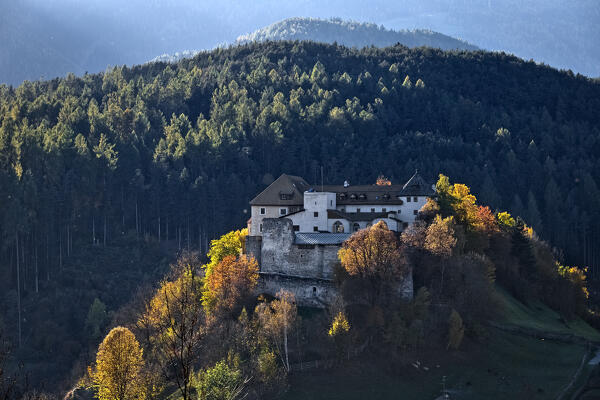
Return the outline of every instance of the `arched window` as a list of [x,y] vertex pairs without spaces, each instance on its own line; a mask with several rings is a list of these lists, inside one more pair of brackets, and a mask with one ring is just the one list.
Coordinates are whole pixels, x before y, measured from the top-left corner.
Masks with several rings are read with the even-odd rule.
[[337,221],[333,224],[333,232],[336,233],[343,233],[344,231],[344,227],[342,223],[343,222]]
[[360,230],[360,226],[359,224],[355,222],[353,225],[353,232],[356,232]]

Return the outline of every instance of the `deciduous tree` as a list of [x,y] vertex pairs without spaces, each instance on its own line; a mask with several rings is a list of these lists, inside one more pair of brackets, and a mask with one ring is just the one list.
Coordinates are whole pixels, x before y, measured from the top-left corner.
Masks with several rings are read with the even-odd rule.
[[205,317],[202,307],[202,291],[201,266],[197,255],[193,253],[184,253],[172,267],[171,278],[161,283],[160,287],[148,305],[145,314],[138,320],[138,326],[145,331],[150,346],[167,379],[172,379],[176,384],[184,400],[188,400],[191,395],[191,390],[193,366],[200,359],[202,346],[206,332]]
[[103,400],[140,400],[145,398],[145,389],[142,370],[144,365],[141,348],[133,333],[129,329],[122,327],[116,327],[111,330],[100,345],[96,358],[96,370],[93,375],[93,379],[98,388],[98,399]]
[[258,281],[258,265],[254,257],[243,255],[236,257],[232,255],[228,255],[213,267],[210,274],[206,277],[204,286],[203,299],[204,308],[218,315],[237,315],[246,301],[251,297]]
[[196,389],[199,400],[233,400],[245,397],[243,392],[246,381],[244,379],[241,372],[238,368],[228,365],[227,360],[221,360],[212,367],[199,372],[196,385]]
[[210,244],[210,248],[207,255],[211,261],[205,267],[206,275],[209,276],[213,267],[226,257],[231,256],[237,257],[245,248],[245,239],[248,234],[247,228],[229,232],[218,239],[212,240]]
[[297,310],[294,295],[290,292],[281,289],[276,295],[276,299],[269,303],[262,303],[258,305],[255,311],[262,331],[266,334],[275,348],[279,356],[286,371],[290,373],[290,368],[288,342],[288,337],[297,315]]
[[371,305],[376,305],[381,299],[385,287],[389,287],[402,278],[407,270],[406,262],[394,232],[390,231],[385,222],[381,221],[372,226],[354,233],[343,245],[338,254],[341,263],[350,276],[357,277],[368,282],[369,286],[368,298]]

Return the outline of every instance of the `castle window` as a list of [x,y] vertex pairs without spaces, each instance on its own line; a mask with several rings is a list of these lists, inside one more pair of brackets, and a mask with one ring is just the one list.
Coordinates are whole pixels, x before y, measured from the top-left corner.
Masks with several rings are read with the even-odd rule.
[[287,213],[287,209],[285,208],[281,208],[280,211],[280,215],[286,215]]
[[360,230],[360,225],[358,223],[354,223],[353,226],[353,232],[356,232]]
[[411,202],[411,197],[408,197],[406,198],[407,202]]
[[330,202],[330,206],[332,206],[333,201],[331,199]]
[[318,232],[319,231],[318,226],[314,226],[313,229],[314,232]]
[[262,224],[260,224],[259,227],[259,231],[262,232],[263,231],[262,226]]
[[314,217],[317,218],[318,216],[318,212],[315,211],[314,213]]
[[418,197],[413,197],[413,201],[416,202],[418,201]]
[[361,211],[360,207],[359,209],[358,207],[356,210],[357,213],[360,213]]
[[418,214],[418,210],[414,209],[416,210],[413,210],[413,214],[416,215]]
[[375,212],[375,208],[371,208],[371,212],[375,213],[373,212]]
[[333,224],[333,232],[336,233],[343,233],[344,231],[344,227],[342,223],[343,222],[337,221]]
[[317,290],[316,287],[311,288],[313,289],[313,295],[316,295]]
[[266,209],[263,207],[261,207],[260,210],[260,214],[262,215],[266,214]]
[[300,230],[300,229],[299,225],[293,225],[293,231],[297,231],[296,232]]
[[386,208],[382,208],[382,212],[387,212],[387,209]]

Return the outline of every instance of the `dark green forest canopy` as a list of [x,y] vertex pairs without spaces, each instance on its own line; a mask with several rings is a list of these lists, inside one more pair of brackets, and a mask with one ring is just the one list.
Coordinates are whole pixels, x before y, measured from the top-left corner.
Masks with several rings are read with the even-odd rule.
[[322,165],[326,183],[343,182],[370,183],[381,172],[397,182],[405,180],[417,167],[432,183],[440,171],[472,186],[486,204],[524,216],[544,238],[564,250],[568,264],[598,265],[599,220],[598,193],[600,141],[600,86],[597,82],[500,53],[479,52],[446,52],[427,48],[409,49],[403,46],[357,49],[307,42],[266,42],[210,51],[176,64],[155,63],[130,68],[119,67],[102,74],[26,83],[17,88],[0,87],[0,139],[1,221],[3,252],[11,253],[16,235],[50,235],[49,269],[57,263],[68,229],[73,241],[110,243],[117,235],[129,232],[178,241],[179,245],[205,246],[207,240],[244,223],[249,199],[272,177],[284,172],[300,175],[314,182]]

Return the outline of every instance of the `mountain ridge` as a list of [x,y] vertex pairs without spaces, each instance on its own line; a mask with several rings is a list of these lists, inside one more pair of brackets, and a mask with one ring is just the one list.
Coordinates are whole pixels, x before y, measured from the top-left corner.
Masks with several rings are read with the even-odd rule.
[[[292,17],[274,23],[249,33],[238,36],[234,42],[222,44],[216,47],[226,47],[230,45],[239,45],[253,42],[286,40],[293,41],[311,41],[331,44],[336,43],[349,47],[355,47],[359,48],[368,46],[387,47],[399,43],[410,48],[425,46],[447,50],[453,49],[474,51],[480,48],[465,41],[427,29],[397,30],[388,29],[375,23],[346,20],[339,18],[326,19],[306,17]],[[202,50],[186,50],[172,54],[164,54],[154,58],[149,62],[175,62],[181,59],[193,57]]]

